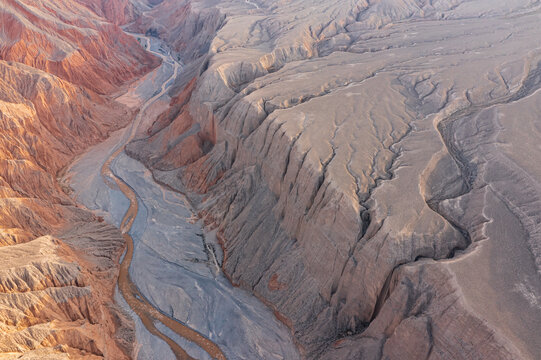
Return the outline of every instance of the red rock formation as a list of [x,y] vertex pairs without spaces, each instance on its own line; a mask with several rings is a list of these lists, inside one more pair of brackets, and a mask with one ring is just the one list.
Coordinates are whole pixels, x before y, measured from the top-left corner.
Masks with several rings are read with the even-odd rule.
[[[214,139],[211,131],[205,130],[200,130],[198,124],[195,124],[187,109],[186,105],[189,101],[196,82],[194,77],[177,96],[173,97],[170,103],[170,107],[157,118],[147,131],[149,137],[145,139],[140,139],[129,144],[126,150],[130,155],[136,157],[145,154],[144,159],[145,163],[152,163],[154,168],[164,170],[175,169],[190,164],[204,156],[206,144],[212,143]],[[155,158],[158,160],[153,162],[151,158]]]
[[[113,359],[131,358],[133,342],[130,320],[114,305],[112,298],[118,272],[118,261],[125,242],[118,230],[76,206],[56,179],[58,172],[87,147],[105,139],[111,132],[126,125],[135,115],[130,109],[101,94],[118,91],[119,87],[157,65],[158,61],[147,53],[130,37],[81,4],[69,1],[30,1],[6,0],[0,9],[0,205],[0,330],[0,352],[15,358],[23,354],[36,358],[75,358],[101,356]],[[108,8],[93,8],[97,14],[108,16],[118,24],[127,20],[121,17],[126,1],[107,1]]]
[[110,93],[120,85],[146,72],[158,64],[158,59],[145,52],[132,37],[125,34],[118,26],[107,23],[83,5],[73,2],[48,2],[28,0],[7,0],[0,10],[0,22],[2,26],[2,40],[0,44],[0,59],[8,61],[17,61],[58,76],[75,84],[82,85],[99,93]]
[[[128,109],[89,90],[20,63],[0,61],[0,130],[0,260],[0,301],[4,310],[0,311],[0,329],[10,334],[0,339],[0,351],[18,354],[32,351],[37,356],[62,352],[75,356],[114,354],[115,358],[125,358],[130,348],[110,340],[126,320],[114,307],[111,302],[117,270],[115,266],[122,250],[123,242],[120,233],[112,227],[98,222],[91,214],[77,208],[56,181],[56,173],[86,147],[105,138],[111,131],[125,125],[133,115]],[[71,232],[63,237],[63,241],[51,236],[82,221],[77,227],[88,229],[84,234]]]

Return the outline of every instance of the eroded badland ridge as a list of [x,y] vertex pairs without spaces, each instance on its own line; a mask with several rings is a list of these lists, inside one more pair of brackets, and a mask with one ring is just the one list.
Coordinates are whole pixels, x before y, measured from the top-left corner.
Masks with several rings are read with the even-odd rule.
[[137,109],[117,103],[112,97],[160,63],[120,29],[160,38],[183,65],[170,91],[151,107],[145,126],[126,147],[126,153],[150,169],[156,181],[187,194],[208,229],[216,232],[224,253],[219,265],[232,283],[258,296],[289,329],[304,359],[538,359],[541,355],[541,166],[541,108],[541,3],[528,0],[481,0],[277,1],[263,0],[63,1],[3,0],[0,6],[0,126],[0,246],[0,356],[39,358],[84,357],[127,358],[135,356],[133,322],[112,300],[124,241],[119,230],[76,204],[56,180],[58,173],[79,154],[133,120]]
[[134,116],[133,111],[113,100],[108,94],[119,90],[120,86],[141,76],[160,63],[120,29],[77,2],[69,1],[31,1],[7,0],[0,3],[0,165],[0,344],[1,358],[28,358],[43,359],[107,357],[113,359],[129,358],[132,350],[133,332],[128,318],[117,308],[112,299],[118,268],[118,260],[124,248],[124,243],[119,231],[77,206],[56,181],[59,171],[88,146],[102,141],[113,131],[126,125]]

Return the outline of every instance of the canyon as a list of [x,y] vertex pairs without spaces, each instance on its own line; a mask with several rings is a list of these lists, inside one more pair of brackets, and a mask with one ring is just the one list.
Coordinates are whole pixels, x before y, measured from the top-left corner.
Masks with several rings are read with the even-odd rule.
[[0,345],[0,359],[124,358],[163,359],[535,359],[541,358],[541,220],[541,108],[541,2],[532,0],[335,0],[74,0],[1,0],[0,5]]

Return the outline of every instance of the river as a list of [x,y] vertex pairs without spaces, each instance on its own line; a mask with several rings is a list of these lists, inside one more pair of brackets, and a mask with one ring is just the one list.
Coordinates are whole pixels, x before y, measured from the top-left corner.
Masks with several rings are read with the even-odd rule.
[[204,230],[184,196],[165,188],[153,181],[151,174],[143,165],[125,154],[124,146],[141,133],[157,113],[156,109],[169,102],[168,91],[183,68],[158,39],[135,35],[146,49],[163,59],[162,65],[136,83],[118,100],[129,106],[139,108],[139,113],[128,127],[115,133],[103,143],[93,147],[76,159],[66,172],[65,179],[73,189],[77,201],[120,228],[127,242],[127,250],[122,260],[116,299],[135,319],[137,342],[137,359],[145,359],[296,359],[300,357],[287,328],[274,317],[273,313],[251,294],[231,285],[224,275],[209,244],[215,244],[213,237]]

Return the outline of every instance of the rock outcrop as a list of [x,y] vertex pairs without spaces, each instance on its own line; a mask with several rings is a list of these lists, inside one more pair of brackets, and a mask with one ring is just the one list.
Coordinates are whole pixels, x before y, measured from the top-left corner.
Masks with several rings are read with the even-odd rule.
[[[207,36],[209,28],[217,29],[207,52],[193,62],[203,64],[179,81],[177,93],[172,93],[172,109],[148,130],[148,138],[135,141],[127,148],[129,154],[145,162],[157,179],[177,189],[188,189],[204,194],[198,208],[208,226],[217,230],[226,256],[222,267],[233,283],[254,292],[267,303],[290,328],[307,358],[489,358],[498,359],[541,357],[536,333],[541,316],[539,305],[539,252],[537,200],[541,190],[534,158],[539,132],[535,94],[540,85],[541,43],[536,35],[539,4],[519,1],[390,1],[369,2],[271,1],[222,2],[207,10],[207,27],[191,33],[196,43]],[[154,31],[181,51],[191,48],[163,34],[148,18],[137,25],[144,31]],[[164,1],[152,10],[157,14],[172,14],[173,1]],[[203,2],[177,3],[178,11],[196,11]],[[505,259],[509,246],[518,259]],[[497,261],[502,270],[494,270],[491,261]],[[498,277],[499,272],[520,275]]]
[[48,359],[71,358],[100,358],[123,359],[131,357],[133,349],[133,322],[112,301],[118,270],[118,261],[125,246],[119,230],[76,205],[56,177],[71,160],[89,146],[103,140],[112,132],[126,125],[134,116],[134,112],[107,95],[159,63],[117,27],[76,2],[64,1],[11,1],[4,2],[0,9],[0,154],[0,312],[0,358],[31,358]]
[[[540,153],[541,40],[538,35],[540,4],[534,1],[455,0],[305,1],[237,0],[65,1],[5,0],[0,13],[0,358],[128,358],[134,355],[132,321],[111,301],[124,242],[119,231],[75,204],[56,177],[74,157],[128,123],[135,113],[110,96],[160,62],[118,27],[125,24],[131,30],[157,36],[168,43],[185,66],[170,94],[168,108],[126,147],[127,154],[144,162],[157,180],[189,193],[207,227],[215,231],[223,249],[222,268],[232,283],[257,294],[291,330],[304,357],[323,359],[458,359],[540,359],[541,306]],[[152,113],[168,103],[160,101]]]

